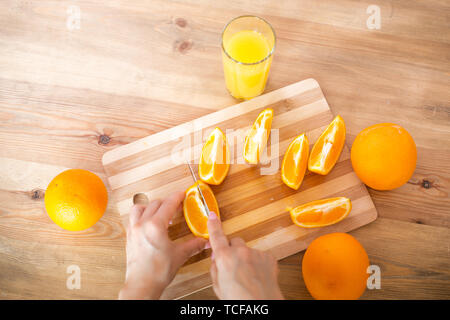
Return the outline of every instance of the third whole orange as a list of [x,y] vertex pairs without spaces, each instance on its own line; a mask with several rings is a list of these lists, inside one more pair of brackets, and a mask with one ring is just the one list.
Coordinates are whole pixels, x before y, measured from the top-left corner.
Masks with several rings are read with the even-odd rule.
[[358,299],[364,292],[367,285],[369,261],[368,255],[362,245],[352,236],[346,233],[329,233],[315,239],[308,247],[303,257],[302,264],[302,272],[306,287],[310,293],[315,299],[326,300],[351,300]]

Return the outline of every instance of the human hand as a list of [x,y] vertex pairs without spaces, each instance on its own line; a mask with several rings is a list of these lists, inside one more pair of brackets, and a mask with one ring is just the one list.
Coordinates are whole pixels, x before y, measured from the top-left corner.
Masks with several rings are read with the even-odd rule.
[[247,247],[244,241],[240,238],[233,238],[229,243],[223,232],[220,221],[215,214],[211,212],[208,221],[209,242],[213,251],[211,270],[211,275],[213,283],[213,288],[218,298],[228,300],[233,299],[242,300],[246,299],[253,300],[259,300],[266,299],[270,300],[283,299],[277,280],[278,272],[278,267],[277,262],[274,257],[267,253]]
[[127,267],[125,284],[119,294],[119,299],[159,299],[164,289],[170,284],[178,270],[188,258],[204,249],[207,240],[200,238],[196,238],[184,243],[175,243],[168,237],[168,226],[175,212],[180,209],[185,193],[178,191],[163,201],[158,199],[151,202],[146,206],[138,205],[132,206],[129,223],[127,230]]

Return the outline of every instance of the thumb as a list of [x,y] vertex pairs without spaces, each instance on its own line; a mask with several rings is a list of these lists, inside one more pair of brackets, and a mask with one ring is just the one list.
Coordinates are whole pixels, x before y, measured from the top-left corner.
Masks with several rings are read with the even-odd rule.
[[190,240],[183,243],[179,244],[177,248],[181,259],[183,259],[183,263],[192,256],[198,253],[204,249],[207,242],[207,240],[202,238],[195,238]]
[[229,247],[229,244],[227,238],[224,233],[219,217],[213,212],[210,212],[209,217],[207,222],[207,226],[209,235],[209,240],[212,250],[217,253],[225,248]]

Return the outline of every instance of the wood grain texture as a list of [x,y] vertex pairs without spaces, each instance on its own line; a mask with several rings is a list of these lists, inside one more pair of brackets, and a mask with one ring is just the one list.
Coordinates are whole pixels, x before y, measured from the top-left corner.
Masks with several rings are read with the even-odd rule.
[[[345,120],[349,148],[360,130],[376,122],[397,122],[412,134],[418,148],[417,169],[407,185],[389,192],[369,191],[381,218],[351,233],[363,243],[372,262],[382,265],[382,290],[367,291],[364,297],[372,299],[428,299],[432,298],[449,299],[448,236],[450,204],[450,67],[449,2],[441,0],[418,1],[344,0],[255,1],[157,0],[151,1],[123,0],[101,3],[90,0],[43,0],[37,1],[5,0],[0,4],[0,299],[20,298],[35,299],[116,298],[125,274],[124,231],[118,211],[112,206],[94,227],[84,232],[72,233],[61,230],[47,218],[43,204],[43,192],[53,176],[67,168],[82,168],[95,172],[106,182],[101,159],[106,151],[227,107],[237,103],[226,93],[220,55],[220,31],[230,19],[241,14],[257,14],[268,20],[277,32],[277,44],[266,93],[309,77],[317,79],[334,114],[340,114]],[[282,291],[291,299],[309,298],[301,278],[300,253],[279,261]],[[78,264],[82,272],[81,290],[68,290],[66,267]],[[368,30],[366,9],[373,3],[381,8],[381,30]],[[67,8],[75,4],[81,9],[81,29],[67,30]],[[212,298],[212,292],[207,289],[189,297]]]
[[[322,176],[311,173],[307,174],[299,190],[293,190],[284,185],[281,180],[279,168],[285,151],[292,140],[300,134],[305,133],[312,146],[334,117],[316,80],[307,79],[202,117],[136,141],[105,153],[102,160],[112,192],[112,202],[116,203],[119,211],[126,221],[136,194],[145,194],[149,200],[168,197],[174,190],[186,190],[193,182],[185,161],[198,163],[202,146],[213,129],[219,126],[226,133],[231,155],[230,170],[224,182],[219,186],[211,186],[218,202],[224,231],[229,238],[240,237],[252,248],[271,252],[278,260],[305,249],[312,240],[321,235],[331,232],[347,232],[372,222],[378,216],[375,207],[365,187],[353,171],[349,158],[349,151],[346,145],[332,173]],[[312,201],[336,196],[346,196],[352,201],[352,210],[348,217],[339,223],[328,227],[307,229],[294,225],[286,208],[293,207]],[[204,252],[191,258],[179,271],[173,282],[165,291],[164,298],[180,298],[211,285],[210,272],[210,253]],[[261,161],[267,165],[250,166],[243,163],[242,150],[246,133],[260,112],[267,108],[272,108],[274,112],[269,142]],[[174,241],[185,241],[194,238],[180,212],[169,228],[169,234]],[[198,177],[198,164],[194,169]]]

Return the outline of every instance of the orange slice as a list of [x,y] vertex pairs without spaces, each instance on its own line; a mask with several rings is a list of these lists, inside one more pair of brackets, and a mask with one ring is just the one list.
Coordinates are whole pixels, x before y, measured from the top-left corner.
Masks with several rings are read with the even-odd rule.
[[308,161],[309,149],[309,143],[307,138],[305,134],[301,134],[294,139],[290,144],[284,156],[281,168],[281,177],[283,182],[289,187],[295,190],[299,188],[303,180],[306,170]]
[[352,208],[350,199],[343,197],[338,197],[326,199],[318,200],[302,205],[290,210],[291,219],[297,226],[308,228],[321,227],[334,224],[344,219],[348,215]]
[[220,129],[216,127],[209,136],[202,149],[199,165],[199,176],[201,180],[209,184],[218,185],[224,180],[228,172],[230,160],[229,148],[224,134]]
[[321,135],[312,148],[308,164],[308,169],[313,172],[323,175],[325,175],[329,173],[336,163],[344,146],[346,133],[345,124],[342,118],[338,115],[330,124]]
[[264,110],[259,114],[252,127],[250,131],[247,135],[245,139],[244,145],[243,156],[246,162],[250,164],[257,164],[264,149],[267,143],[270,133],[273,116],[273,109],[269,108]]
[[218,204],[211,188],[200,180],[186,190],[186,195],[183,204],[183,211],[185,219],[189,228],[194,235],[198,237],[202,237],[208,239],[209,237],[207,226],[208,217],[205,211],[200,194],[197,188],[197,183],[199,185],[208,207],[210,211],[215,212],[220,219]]

